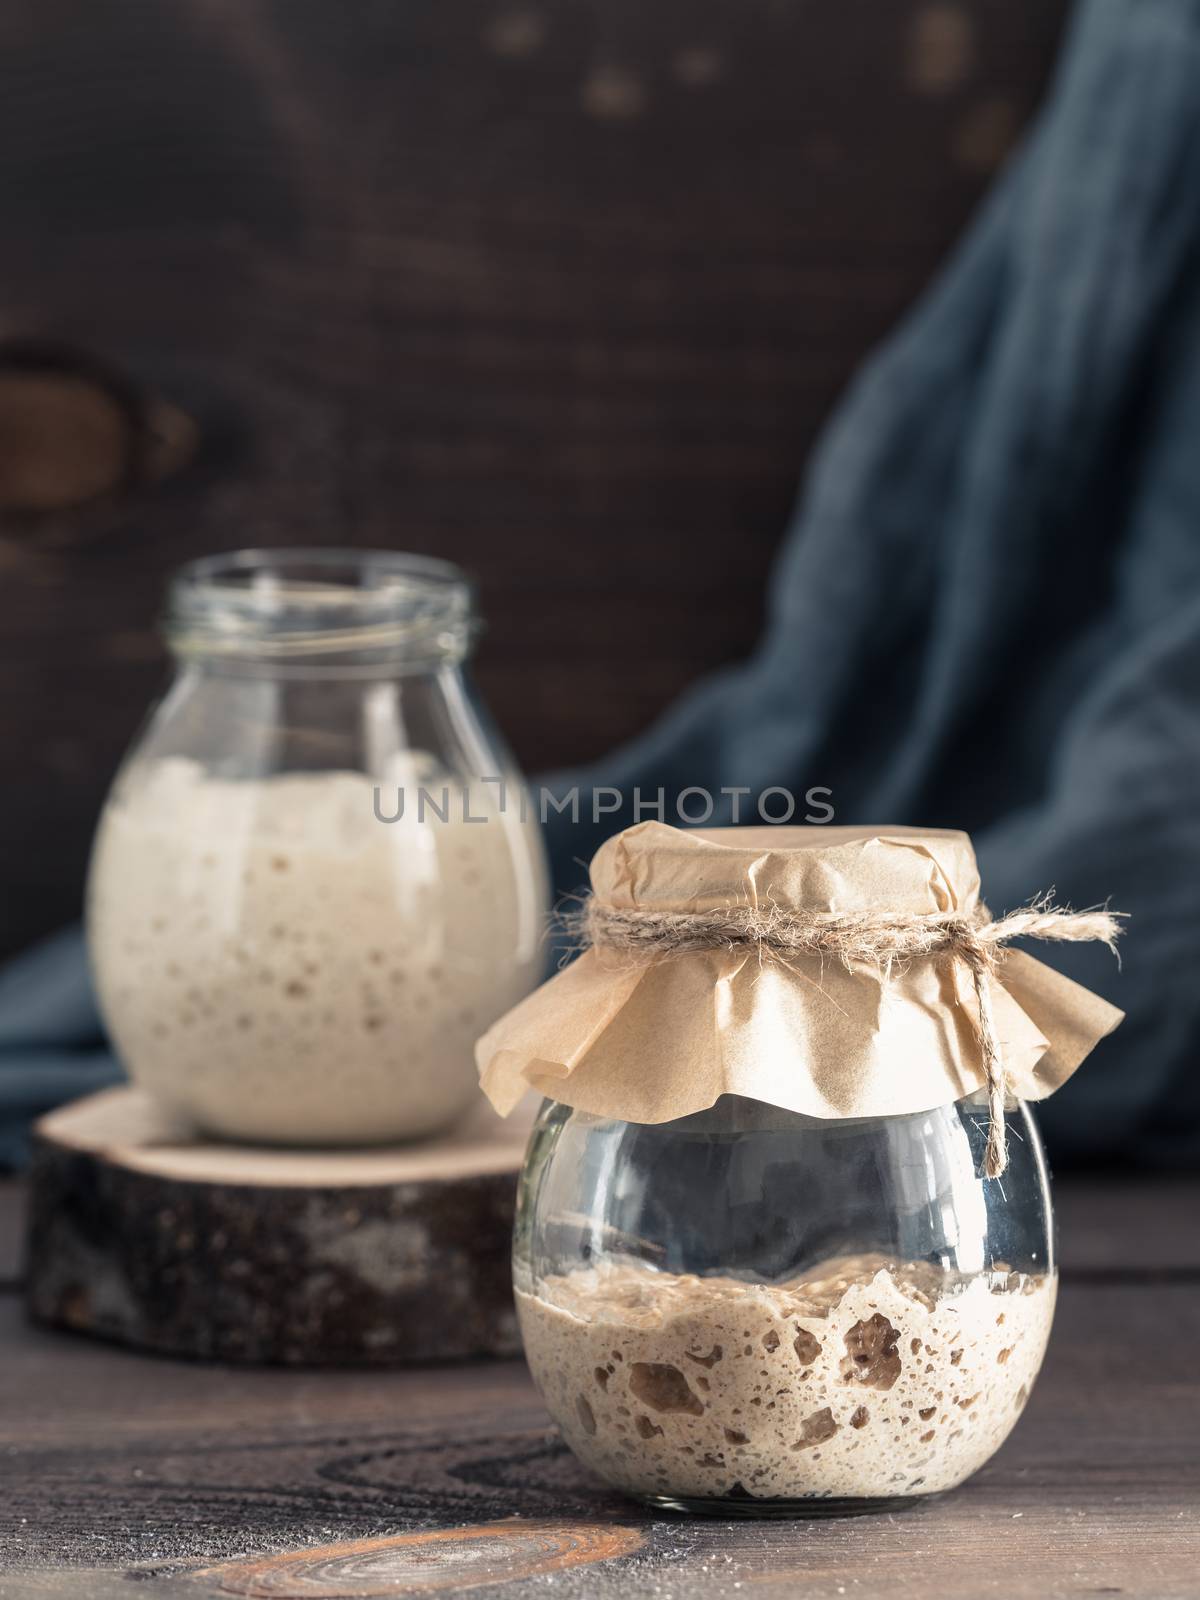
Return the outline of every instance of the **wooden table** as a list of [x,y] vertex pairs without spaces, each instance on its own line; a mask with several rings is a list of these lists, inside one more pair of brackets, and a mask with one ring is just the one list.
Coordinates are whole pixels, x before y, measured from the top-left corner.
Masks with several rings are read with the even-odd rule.
[[426,1594],[733,1600],[755,1593],[779,1596],[1198,1596],[1200,1578],[1200,1181],[1088,1182],[1060,1185],[1063,1291],[1047,1365],[1020,1426],[999,1455],[960,1491],[900,1513],[814,1521],[732,1522],[652,1516],[592,1483],[559,1442],[521,1363],[483,1363],[398,1372],[235,1370],[148,1357],[27,1326],[19,1293],[20,1185],[0,1185],[0,1598],[258,1595],[296,1597]]

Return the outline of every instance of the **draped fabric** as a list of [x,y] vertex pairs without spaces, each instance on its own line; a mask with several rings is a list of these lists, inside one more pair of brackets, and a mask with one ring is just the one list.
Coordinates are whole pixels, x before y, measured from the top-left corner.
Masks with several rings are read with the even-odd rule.
[[[768,628],[752,660],[701,683],[644,736],[586,771],[557,776],[554,788],[597,785],[619,788],[626,802],[594,828],[548,817],[558,887],[579,885],[579,864],[611,831],[637,820],[631,797],[665,788],[668,822],[681,789],[734,787],[791,789],[828,786],[838,822],[964,827],[974,834],[986,899],[998,915],[1046,889],[1079,908],[1110,901],[1131,915],[1119,971],[1106,950],[1083,946],[1037,953],[1126,1010],[1129,1018],[1061,1094],[1039,1108],[1054,1154],[1188,1163],[1200,1159],[1200,7],[1195,0],[1088,0],[1076,14],[1056,84],[1036,125],[941,277],[852,385],[818,447],[770,585]],[[718,803],[709,825],[732,821],[729,797]]]

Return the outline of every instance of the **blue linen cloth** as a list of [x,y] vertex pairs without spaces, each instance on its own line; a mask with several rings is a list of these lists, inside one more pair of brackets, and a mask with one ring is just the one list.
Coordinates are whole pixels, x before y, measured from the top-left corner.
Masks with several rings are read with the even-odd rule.
[[[1039,1109],[1053,1155],[1179,1164],[1200,1162],[1200,4],[1195,0],[1088,0],[1076,11],[1055,86],[1038,121],[939,280],[853,383],[820,443],[770,587],[766,634],[750,662],[702,682],[645,735],[585,773],[565,774],[554,787],[612,785],[627,801],[596,828],[550,829],[559,886],[579,884],[578,860],[635,816],[631,797],[665,787],[669,819],[683,787],[830,787],[838,821],[962,826],[974,834],[987,901],[999,913],[1048,888],[1081,909],[1107,900],[1130,915],[1121,970],[1102,947],[1034,946],[1030,951],[1125,1008],[1127,1020],[1068,1085]],[[731,820],[726,799],[711,824]]]
[[24,1165],[29,1125],[39,1114],[64,1101],[121,1080],[122,1074],[108,1047],[88,976],[81,933],[71,928],[41,943],[0,972],[0,1171]]
[[[1131,915],[1122,969],[1096,947],[1037,947],[1035,953],[1125,1008],[1128,1020],[1041,1113],[1053,1155],[1181,1164],[1200,1162],[1200,273],[1200,0],[1085,0],[1076,12],[1056,82],[1044,110],[938,281],[852,384],[822,439],[770,585],[768,628],[751,660],[700,683],[644,735],[586,772],[557,775],[556,789],[597,785],[617,787],[627,801],[594,827],[551,815],[546,828],[560,890],[580,884],[580,865],[608,833],[635,820],[631,794],[664,788],[668,815],[684,787],[831,788],[838,821],[963,826],[975,836],[988,903],[999,913],[1050,887],[1078,908],[1107,900]],[[0,980],[0,1160],[19,1160],[24,1125],[36,1111],[116,1076],[87,987],[78,933],[29,955]],[[710,821],[731,821],[727,799]]]

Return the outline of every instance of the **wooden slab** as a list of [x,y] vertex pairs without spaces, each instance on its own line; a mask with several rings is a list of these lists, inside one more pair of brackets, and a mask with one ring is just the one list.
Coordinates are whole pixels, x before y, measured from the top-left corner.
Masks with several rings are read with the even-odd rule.
[[516,1180],[528,1131],[527,1118],[501,1123],[485,1107],[445,1139],[410,1146],[368,1150],[298,1151],[208,1143],[137,1089],[117,1087],[75,1102],[44,1117],[35,1130],[28,1237],[27,1299],[35,1319],[164,1352],[232,1361],[295,1364],[387,1364],[513,1353],[520,1348],[511,1296],[509,1250]]

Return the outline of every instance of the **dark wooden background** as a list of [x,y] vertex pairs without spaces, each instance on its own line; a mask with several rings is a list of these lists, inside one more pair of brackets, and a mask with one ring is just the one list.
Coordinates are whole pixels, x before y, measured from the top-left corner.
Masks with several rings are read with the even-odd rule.
[[440,553],[477,572],[490,624],[478,679],[521,759],[530,769],[589,758],[641,728],[697,673],[745,653],[759,628],[764,579],[817,427],[863,354],[924,284],[1036,103],[1053,59],[1066,0],[344,0],[9,0],[0,19],[0,794],[0,949],[11,950],[76,914],[89,835],[110,773],[165,670],[153,625],[166,572],[196,554],[253,543],[374,544]]

